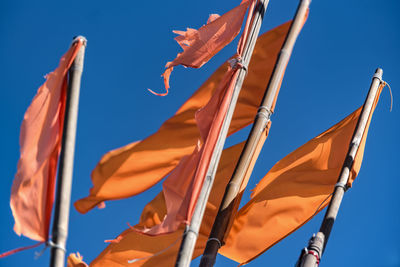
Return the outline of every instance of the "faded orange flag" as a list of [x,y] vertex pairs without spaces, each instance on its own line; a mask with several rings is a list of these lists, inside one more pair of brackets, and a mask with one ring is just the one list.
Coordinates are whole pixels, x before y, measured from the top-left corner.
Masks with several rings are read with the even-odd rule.
[[[278,162],[257,185],[253,192],[251,200],[239,211],[227,236],[226,244],[220,249],[219,253],[242,264],[247,264],[281,240],[292,233],[303,225],[326,206],[330,201],[324,202],[333,191],[347,154],[352,137],[361,112],[362,106],[337,124],[300,147]],[[111,244],[89,265],[94,267],[117,266],[149,266],[172,266],[176,259],[184,226],[180,225],[179,230],[163,235],[153,236],[143,235],[131,228],[126,230],[114,240],[109,241]],[[221,161],[205,212],[193,255],[194,259],[203,252],[224,192],[245,143],[241,143],[223,151]],[[151,228],[160,224],[167,213],[167,204],[162,191],[144,208],[139,222],[134,228]],[[383,85],[381,85],[374,103],[369,119],[353,164],[348,185],[351,186],[360,169],[364,151],[367,135],[373,112],[377,104]],[[82,263],[79,256],[70,255],[69,267],[80,267]],[[258,145],[262,145],[268,133],[268,129]],[[257,156],[252,159],[252,167]],[[252,170],[248,170],[247,179]]]
[[[105,154],[91,174],[93,185],[88,196],[75,202],[76,209],[84,214],[104,201],[126,198],[141,193],[159,182],[175,168],[183,157],[191,154],[194,150],[200,137],[200,133],[195,120],[195,113],[207,104],[222,79],[229,64],[223,64],[178,110],[175,115],[166,121],[157,132],[145,139],[112,151]],[[240,93],[229,131],[229,135],[251,124],[255,116],[271,74],[280,49],[290,26],[290,21],[262,35],[258,38],[248,70],[248,74]]]
[[67,267],[88,267],[88,265],[83,261],[83,257],[79,253],[72,253],[68,256],[67,263]]
[[[173,266],[178,252],[182,235],[185,226],[181,224],[178,230],[163,235],[151,236],[142,234],[131,228],[126,230],[118,236],[115,240],[111,240],[109,246],[95,259],[89,265],[93,267],[136,266]],[[194,257],[200,256],[205,247],[206,242],[223,196],[224,189],[228,183],[243,147],[244,143],[240,143],[223,151],[219,167],[203,219],[194,253]],[[133,227],[138,229],[151,228],[161,223],[167,213],[167,205],[163,190],[151,201],[143,209],[139,223]],[[68,267],[77,267],[84,266],[80,256],[72,254],[69,258],[68,263]]]
[[[163,183],[163,191],[167,207],[167,213],[161,223],[149,229],[136,229],[148,235],[157,235],[170,233],[176,231],[181,224],[190,224],[192,216],[199,194],[213,155],[232,97],[240,69],[234,66],[229,66],[208,103],[195,113],[196,126],[200,132],[200,136],[197,140],[197,145],[190,156],[184,157]],[[237,57],[240,57],[244,49],[245,39],[250,26],[250,21],[247,22],[237,48]],[[249,18],[252,18],[253,10],[252,8],[249,13]]]
[[178,54],[176,58],[172,62],[168,62],[165,67],[167,68],[162,75],[165,84],[166,92],[161,95],[150,90],[153,93],[162,96],[168,95],[169,83],[169,78],[174,66],[182,65],[186,67],[199,68],[211,59],[216,54],[233,40],[239,33],[247,10],[250,5],[254,5],[257,0],[242,0],[241,4],[221,16],[214,14],[210,16],[206,24],[197,30],[195,29],[187,28],[187,32],[181,31],[174,31],[174,33],[179,34],[175,39],[184,51]]
[[[140,234],[139,230],[149,230],[162,224],[167,213],[169,205],[173,204],[174,197],[178,196],[182,197],[182,187],[187,187],[187,184],[179,184],[171,188],[173,193],[169,203],[165,196],[165,191],[162,192],[152,201],[144,209],[139,223],[124,232],[117,238],[93,261],[89,266],[119,266],[124,265],[131,260],[131,266],[156,266],[161,265],[170,266],[174,264],[182,235],[183,225],[179,225],[178,229],[162,235],[152,236]],[[257,42],[249,69],[248,78],[245,82],[234,116],[234,129],[237,130],[238,123],[246,124],[254,119],[258,105],[269,80],[274,65],[271,61],[276,62],[278,52],[283,43],[291,22],[288,22],[261,36]],[[231,148],[224,150],[210,197],[206,209],[195,250],[194,258],[201,254],[215,218],[224,191],[244,144],[239,144]],[[245,181],[240,189],[243,190],[251,173],[257,157],[269,131],[269,124],[257,147],[256,152],[246,173]],[[178,169],[181,175],[187,171],[195,172],[186,166],[191,157],[187,156],[182,160]],[[215,76],[222,69],[219,69],[206,83],[213,82]],[[195,102],[199,100],[192,97],[181,109],[191,101]],[[203,92],[199,89],[194,96]],[[268,75],[261,75],[265,71]]]
[[[242,264],[247,264],[281,240],[292,233],[303,225],[326,206],[330,200],[324,202],[333,191],[338,179],[350,145],[362,108],[361,107],[337,124],[300,147],[278,162],[257,185],[252,194],[251,199],[237,214],[225,245],[220,250],[221,254]],[[351,186],[361,167],[367,135],[373,112],[377,104],[380,93],[384,85],[382,84],[379,89],[364,133],[351,170],[348,186]]]
[[61,59],[59,65],[54,71],[46,76],[46,81],[39,89],[31,104],[26,111],[21,128],[20,137],[20,158],[18,164],[17,173],[13,182],[11,193],[10,204],[15,221],[14,231],[19,235],[21,234],[34,240],[43,241],[48,240],[50,222],[54,196],[57,164],[60,152],[63,127],[67,85],[67,77],[69,69],[83,43],[82,39],[78,39],[72,45],[65,55]]
[[[362,106],[340,122],[294,151],[274,165],[264,178],[260,181],[254,190],[250,201],[239,211],[226,238],[226,243],[218,252],[223,255],[244,265],[253,260],[278,242],[292,233],[303,225],[328,204],[329,200],[324,202],[333,191],[349,148],[352,137],[361,112]],[[151,236],[143,235],[132,229],[126,230],[112,242],[90,265],[96,267],[115,266],[123,266],[130,262],[130,266],[173,266],[179,249],[179,244],[182,237],[183,224],[178,230],[165,235]],[[243,147],[244,142],[225,150],[222,155],[221,162],[209,199],[193,255],[193,259],[202,254],[204,249],[223,195]],[[135,227],[150,228],[161,223],[167,212],[167,205],[162,191],[144,208],[139,223]],[[348,186],[351,186],[360,169],[364,151],[367,135],[373,112],[377,104],[383,85],[381,85],[354,161]],[[81,265],[67,265],[71,267],[77,267]],[[72,254],[73,260],[77,257]]]

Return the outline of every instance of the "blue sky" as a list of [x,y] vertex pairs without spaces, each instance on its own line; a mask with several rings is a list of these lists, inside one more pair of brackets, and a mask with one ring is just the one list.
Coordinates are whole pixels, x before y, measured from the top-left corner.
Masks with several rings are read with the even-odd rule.
[[[35,243],[26,238],[16,236],[12,229],[14,223],[9,206],[10,191],[19,156],[19,128],[25,111],[40,85],[44,82],[43,76],[55,68],[61,56],[68,48],[73,36],[84,35],[88,39],[81,93],[76,149],[72,201],[86,196],[91,185],[90,173],[102,155],[110,150],[144,138],[154,132],[205,81],[207,77],[235,51],[237,39],[201,69],[195,70],[179,67],[172,73],[170,94],[166,97],[157,97],[147,92],[146,87],[160,92],[163,88],[161,76],[166,62],[172,60],[180,50],[174,40],[172,30],[182,30],[188,27],[197,28],[203,25],[211,13],[223,14],[241,1],[182,1],[38,1],[2,0],[0,4],[0,79],[1,83],[0,112],[2,128],[0,142],[2,150],[0,164],[1,175],[0,186],[0,252]],[[367,93],[373,73],[378,66],[384,69],[383,78],[392,86],[394,97],[394,110],[389,114],[390,98],[388,91],[384,90],[372,120],[361,170],[352,188],[346,194],[320,266],[400,266],[400,214],[398,155],[400,144],[398,138],[400,114],[398,92],[400,85],[400,19],[397,15],[400,5],[396,0],[371,1],[312,1],[309,18],[297,42],[283,82],[270,133],[249,184],[249,190],[282,157],[343,118],[362,104]],[[87,263],[95,258],[106,245],[103,240],[115,237],[126,228],[126,222],[136,223],[144,205],[162,189],[158,185],[141,195],[128,199],[106,203],[106,209],[92,211],[83,216],[71,208],[69,236],[67,247],[68,252],[80,251]],[[302,228],[255,260],[250,266],[292,266],[313,232],[317,232],[322,218],[321,213]],[[285,22],[293,17],[298,1],[290,0],[270,1],[261,33]],[[47,266],[49,259],[48,249],[39,259],[34,260],[35,249],[0,260],[0,266]],[[234,262],[219,256],[216,266],[235,266]],[[232,144],[246,137],[247,131],[242,131],[227,142]]]

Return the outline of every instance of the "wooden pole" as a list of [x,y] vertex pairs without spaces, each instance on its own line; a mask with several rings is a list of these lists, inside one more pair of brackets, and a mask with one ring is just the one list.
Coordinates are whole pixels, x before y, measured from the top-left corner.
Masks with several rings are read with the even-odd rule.
[[351,141],[347,156],[344,163],[337,183],[333,192],[330,204],[329,204],[324,218],[320,228],[319,232],[310,239],[308,247],[303,250],[296,266],[301,267],[315,267],[319,265],[320,259],[325,248],[338,213],[344,194],[348,187],[346,187],[356,154],[365,131],[368,120],[371,114],[372,107],[382,80],[383,69],[378,68],[374,74],[367,98],[365,102]]
[[[186,227],[181,244],[175,266],[180,267],[188,267],[192,258],[193,252],[208,199],[214,179],[227,134],[239,94],[246,74],[246,70],[242,68],[239,71],[237,80],[233,92],[232,98],[228,108],[227,114],[225,118],[213,153],[211,159],[204,182],[197,201],[190,225]],[[249,37],[245,45],[242,58],[244,66],[248,66],[260,29],[263,17],[267,7],[269,0],[260,0],[256,8],[253,23],[249,31]]]
[[56,196],[54,218],[52,232],[50,267],[64,267],[65,257],[65,249],[68,230],[70,199],[72,181],[76,131],[78,110],[79,97],[81,77],[83,69],[84,56],[86,44],[86,39],[78,35],[73,42],[83,39],[83,44],[78,52],[74,61],[69,71],[69,79],[66,103],[64,125],[60,158],[57,185],[57,192]]
[[302,0],[299,4],[293,21],[281,50],[273,71],[262,101],[245,145],[241,154],[235,170],[225,191],[217,216],[215,220],[200,263],[199,267],[208,267],[214,265],[218,251],[222,244],[225,235],[229,229],[230,222],[235,212],[236,202],[240,200],[238,196],[244,177],[250,165],[251,160],[253,157],[258,143],[270,119],[272,106],[277,96],[279,87],[284,75],[285,69],[287,65],[296,40],[301,30],[311,0]]

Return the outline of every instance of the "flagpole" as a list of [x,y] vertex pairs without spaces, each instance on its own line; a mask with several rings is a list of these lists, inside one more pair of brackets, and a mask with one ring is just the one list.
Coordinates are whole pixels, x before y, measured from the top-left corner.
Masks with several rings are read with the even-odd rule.
[[85,49],[87,41],[83,36],[74,37],[73,43],[82,40],[83,44],[77,53],[76,57],[69,70],[69,78],[66,102],[64,125],[58,175],[57,188],[57,192],[55,202],[55,208],[52,232],[50,267],[64,267],[66,250],[65,249],[68,232],[69,213],[71,189],[72,183],[73,165],[78,109],[80,86],[83,67]]
[[279,91],[280,84],[283,78],[286,67],[288,63],[296,40],[301,30],[311,0],[302,0],[299,4],[295,16],[280,52],[262,101],[247,140],[233,174],[227,186],[216,217],[199,266],[202,267],[208,267],[214,265],[219,248],[223,245],[224,237],[227,232],[236,207],[240,198],[238,195],[245,176],[255,152],[261,137],[270,120],[274,103]]
[[[190,224],[186,228],[182,240],[175,266],[178,267],[188,267],[192,258],[193,252],[208,199],[214,180],[220,158],[224,145],[229,127],[240,91],[246,74],[246,69],[240,67],[237,80],[234,87],[231,101],[229,105],[227,113],[221,128],[215,148],[212,155],[205,179],[196,204]],[[242,63],[243,66],[248,66],[261,26],[262,20],[268,4],[269,0],[260,0],[255,9],[255,13],[253,22],[249,31],[249,38],[243,50]]]
[[378,68],[375,73],[372,80],[367,98],[366,99],[359,119],[356,126],[345,161],[343,164],[341,172],[339,176],[338,182],[335,186],[330,203],[328,206],[326,213],[318,233],[310,239],[308,247],[303,250],[296,266],[301,267],[315,267],[319,265],[319,262],[324,251],[340,207],[344,194],[348,188],[347,185],[354,160],[371,114],[374,102],[376,98],[382,79],[383,69]]

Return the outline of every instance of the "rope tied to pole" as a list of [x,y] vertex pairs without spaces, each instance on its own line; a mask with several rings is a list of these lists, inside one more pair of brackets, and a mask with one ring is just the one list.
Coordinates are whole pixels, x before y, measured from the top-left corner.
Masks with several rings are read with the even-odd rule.
[[346,192],[349,188],[346,183],[340,182],[339,182],[335,184],[335,188],[338,187],[343,188],[344,192]]
[[55,248],[63,250],[65,252],[66,252],[66,248],[63,246],[59,244],[54,243],[52,240],[48,240],[50,241],[47,241],[46,246],[53,248]]
[[[257,115],[257,116],[264,117],[268,123],[268,120],[269,122],[271,115],[274,113],[266,106],[261,106],[258,108]],[[267,114],[264,114],[266,113],[262,111],[265,110]]]
[[248,67],[243,64],[243,60],[242,57],[238,55],[238,56],[233,58],[229,60],[228,59],[228,64],[229,62],[231,68],[235,70],[236,69],[242,69],[247,72]]
[[388,82],[387,82],[383,80],[382,80],[381,76],[376,73],[373,76],[373,78],[375,78],[379,79],[380,83],[383,84],[383,87],[388,87],[391,99],[390,109],[390,113],[392,111],[393,103],[393,96],[391,88]]
[[320,262],[320,258],[318,253],[312,250],[307,250],[309,249],[305,248],[306,255],[307,254],[313,255],[316,259],[316,262],[317,266],[318,266]]
[[66,253],[66,248],[63,246],[59,244],[54,243],[52,240],[48,240],[47,242],[46,240],[45,246],[41,251],[37,252],[35,252],[35,257],[33,258],[37,259],[41,257],[49,246],[51,248],[56,248],[61,250],[65,252],[63,253]]

